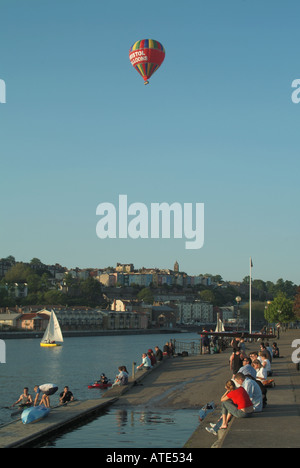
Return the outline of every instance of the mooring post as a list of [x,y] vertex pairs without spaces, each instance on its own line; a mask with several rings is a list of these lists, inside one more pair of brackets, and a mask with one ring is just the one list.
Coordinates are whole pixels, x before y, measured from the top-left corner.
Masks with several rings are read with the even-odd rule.
[[136,362],[133,362],[132,365],[132,377],[134,381],[135,378],[135,370]]

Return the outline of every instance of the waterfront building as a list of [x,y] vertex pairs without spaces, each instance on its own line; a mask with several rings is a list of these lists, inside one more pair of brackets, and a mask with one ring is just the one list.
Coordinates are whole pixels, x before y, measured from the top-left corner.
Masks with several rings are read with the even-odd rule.
[[17,328],[24,331],[31,331],[42,332],[46,329],[49,322],[49,316],[45,314],[31,313],[23,313],[17,320]]
[[152,327],[165,328],[173,328],[175,327],[178,320],[178,309],[176,308],[170,307],[166,305],[162,305],[160,306],[152,306],[151,311],[151,323]]
[[209,323],[213,323],[213,305],[207,302],[197,301],[192,302],[178,303],[179,321],[185,324],[193,324],[197,323],[202,324]]
[[21,314],[8,311],[7,313],[1,314],[0,315],[0,329],[5,331],[6,330],[13,329],[17,328],[17,322]]
[[103,329],[110,330],[138,329],[145,329],[149,328],[150,322],[150,314],[146,310],[142,312],[130,311],[119,312],[117,311],[102,311],[103,317]]
[[[84,330],[103,329],[103,315],[101,309],[95,309],[87,307],[75,307],[65,308],[53,308],[56,315],[63,331],[74,330]],[[39,314],[50,314],[50,311],[46,309],[39,311]]]

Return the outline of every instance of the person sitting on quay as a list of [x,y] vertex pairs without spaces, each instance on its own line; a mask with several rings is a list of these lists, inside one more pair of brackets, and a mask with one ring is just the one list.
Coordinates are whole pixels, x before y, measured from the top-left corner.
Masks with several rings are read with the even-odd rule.
[[125,366],[121,366],[117,369],[119,370],[119,374],[116,377],[116,379],[112,387],[117,386],[124,386],[128,385],[129,375]]
[[272,364],[273,356],[273,350],[268,341],[267,343],[266,341],[265,346],[266,348],[269,353],[271,358],[270,361]]
[[64,386],[64,390],[60,395],[60,404],[65,404],[74,401],[74,397],[72,392],[70,391],[68,386],[66,386],[65,388]]
[[259,360],[261,363],[261,359],[259,357],[257,352],[253,351],[254,352],[250,352],[249,356],[251,360],[252,364],[255,360]]
[[170,358],[171,356],[171,351],[169,347],[169,343],[167,341],[163,348],[163,356]]
[[175,348],[171,340],[168,344],[170,352],[170,356],[173,357],[174,357],[175,352]]
[[255,369],[256,373],[256,381],[260,386],[262,392],[263,398],[263,407],[264,409],[267,405],[267,389],[264,384],[266,382],[267,378],[267,373],[266,369],[262,366],[261,362],[257,359],[252,362],[252,367]]
[[272,346],[273,356],[274,359],[280,358],[280,352],[276,342],[274,342]]
[[252,376],[256,381],[256,370],[252,367],[251,363],[251,359],[249,357],[245,357],[243,361],[243,367],[240,368],[238,372],[239,373],[241,373],[245,375],[249,375]]
[[234,382],[230,379],[226,384],[225,388],[226,390],[225,394],[221,397],[222,407],[222,413],[223,421],[222,425],[220,429],[228,429],[228,424],[232,417],[241,418],[247,418],[251,416],[254,412],[253,405],[248,394],[245,389],[241,387],[237,389]]
[[137,370],[143,370],[141,369],[150,370],[152,368],[151,361],[149,357],[148,357],[146,353],[143,353],[142,356],[142,362],[138,367],[137,365]]
[[260,352],[262,352],[266,354],[267,356],[267,358],[271,364],[272,361],[272,357],[271,353],[269,349],[267,349],[266,345],[263,343],[261,343],[260,348]]
[[156,361],[159,362],[163,360],[163,353],[159,347],[157,345],[155,348],[155,353]]
[[149,349],[147,354],[150,359],[152,367],[157,363],[156,358],[152,349]]
[[258,380],[262,382],[263,384],[267,379],[268,375],[267,374],[267,370],[262,365],[261,361],[260,361],[257,359],[253,361],[252,364],[253,367],[256,372],[256,380]]
[[271,364],[268,358],[268,354],[265,352],[260,352],[259,355],[262,365],[267,371],[267,377],[272,376],[273,373],[272,372]]
[[262,412],[263,408],[263,395],[260,387],[258,383],[250,377],[249,379],[246,375],[243,374],[243,373],[239,373],[235,376],[235,380],[239,386],[244,388],[248,394],[253,405],[253,408],[254,412],[259,413],[257,412]]
[[32,406],[33,402],[31,395],[29,393],[29,389],[26,387],[25,387],[22,395],[20,395],[19,399],[11,406],[14,407],[17,405],[19,405],[21,409],[22,408],[28,407]]

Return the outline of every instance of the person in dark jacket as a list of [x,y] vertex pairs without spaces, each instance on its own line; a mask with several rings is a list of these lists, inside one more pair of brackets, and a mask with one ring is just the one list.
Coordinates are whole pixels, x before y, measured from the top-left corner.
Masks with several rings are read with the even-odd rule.
[[156,361],[158,362],[163,360],[163,354],[161,350],[157,345],[155,348],[155,353]]

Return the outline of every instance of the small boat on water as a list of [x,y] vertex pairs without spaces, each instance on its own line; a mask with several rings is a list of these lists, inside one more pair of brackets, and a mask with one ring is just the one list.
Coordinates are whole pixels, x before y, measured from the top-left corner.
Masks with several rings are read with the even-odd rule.
[[41,347],[52,348],[62,346],[63,340],[64,342],[63,337],[59,323],[57,318],[53,310],[52,311],[50,317],[49,323],[40,345]]
[[25,409],[22,414],[21,417],[23,424],[29,424],[36,423],[40,421],[48,416],[50,412],[50,409],[45,407],[46,406],[36,406],[38,407],[33,407]]
[[88,386],[88,389],[106,389],[112,387],[112,383],[110,382],[106,384],[100,383],[95,383]]

